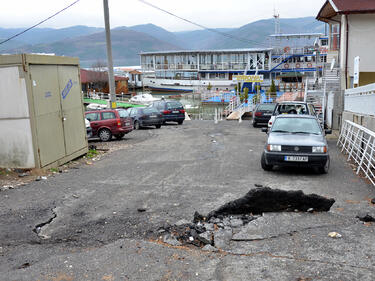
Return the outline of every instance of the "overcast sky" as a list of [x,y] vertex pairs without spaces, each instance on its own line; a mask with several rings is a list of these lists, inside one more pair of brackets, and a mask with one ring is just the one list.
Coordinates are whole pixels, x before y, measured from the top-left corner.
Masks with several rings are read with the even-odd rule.
[[[312,16],[316,16],[325,0],[217,0],[147,0],[151,3],[176,14],[206,26],[214,28],[223,27],[238,27],[260,19],[272,18],[275,8],[282,18],[290,18]],[[111,27],[122,26],[129,26],[150,23],[160,26],[170,31],[194,30],[199,28],[148,6],[136,0],[109,0]],[[44,19],[75,1],[73,0],[2,0],[0,12],[0,28],[28,27]],[[103,27],[103,0],[81,0],[77,4],[40,26],[58,28],[76,25],[83,25],[99,27]]]

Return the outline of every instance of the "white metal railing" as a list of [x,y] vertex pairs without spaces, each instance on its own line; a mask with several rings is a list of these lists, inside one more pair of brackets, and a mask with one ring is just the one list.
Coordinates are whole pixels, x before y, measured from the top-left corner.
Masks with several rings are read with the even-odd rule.
[[243,122],[242,121],[242,116],[247,112],[249,112],[253,110],[253,106],[252,102],[249,101],[248,103],[244,103],[240,105],[238,109],[240,113],[239,116],[239,123]]
[[224,102],[233,96],[234,95],[230,92],[226,91],[219,91],[203,89],[200,91],[201,99],[202,101],[207,100],[214,97],[218,97],[218,98],[220,102]]
[[218,107],[211,111],[203,110],[201,107],[198,112],[192,113],[188,113],[188,114],[192,121],[193,120],[210,120],[215,122],[215,124],[223,120],[224,113],[224,109],[219,107]]
[[213,114],[215,114],[214,118],[214,122],[216,125],[219,121],[223,121],[223,108],[215,108],[215,113]]
[[226,111],[228,114],[228,115],[232,112],[237,108],[240,106],[240,97],[238,96],[233,96],[230,100],[230,101],[227,107],[226,106]]
[[297,54],[301,54],[310,55],[314,54],[315,49],[312,45],[311,47],[304,47],[290,48],[290,49],[286,51],[285,48],[274,48],[271,52],[275,55],[281,55],[285,53],[292,55]]
[[345,111],[349,111],[355,113],[369,115],[375,115],[375,83],[364,86],[356,88],[349,89],[345,91],[345,95],[344,108]]
[[347,161],[353,161],[356,166],[356,173],[358,174],[361,172],[370,180],[373,185],[375,185],[375,132],[348,120],[345,120],[342,126],[340,135],[337,144],[341,149],[342,152],[348,155]]

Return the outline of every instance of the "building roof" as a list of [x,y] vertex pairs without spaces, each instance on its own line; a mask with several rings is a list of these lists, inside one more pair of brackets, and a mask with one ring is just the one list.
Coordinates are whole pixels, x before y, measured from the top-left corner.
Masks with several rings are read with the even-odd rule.
[[119,71],[126,72],[132,74],[141,74],[143,73],[133,68],[119,67],[116,69]]
[[[83,69],[80,69],[81,83],[100,82],[107,82],[108,80],[108,73],[105,71],[95,71]],[[119,76],[115,76],[115,81],[125,81],[129,79],[126,77]]]
[[140,55],[149,55],[168,54],[188,54],[209,53],[235,53],[242,52],[240,53],[249,52],[261,52],[270,51],[273,49],[271,48],[248,48],[244,49],[231,49],[211,50],[181,50],[163,51],[143,52],[140,53]]
[[337,15],[342,14],[356,14],[375,13],[375,0],[327,0],[319,12],[316,18],[322,21],[328,21]]

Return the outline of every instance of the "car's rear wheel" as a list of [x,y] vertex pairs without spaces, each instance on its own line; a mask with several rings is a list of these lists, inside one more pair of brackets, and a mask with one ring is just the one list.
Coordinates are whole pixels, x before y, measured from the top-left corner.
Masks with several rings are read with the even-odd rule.
[[98,135],[101,141],[105,142],[111,140],[112,138],[112,134],[110,130],[105,128],[100,130]]
[[162,128],[161,127],[161,124],[159,124],[154,126],[158,129]]
[[322,166],[318,168],[318,172],[321,174],[327,174],[329,170],[330,163],[330,159],[328,158],[325,164],[325,165]]
[[134,128],[135,130],[139,130],[140,126],[140,125],[138,121],[135,121],[134,124]]
[[271,171],[273,167],[274,166],[266,164],[265,158],[265,154],[263,152],[261,159],[261,166],[263,170],[267,171]]
[[178,121],[178,124],[181,125],[183,124],[183,120]]
[[119,134],[115,135],[116,139],[118,139],[119,140],[123,138],[125,134],[121,133],[123,134]]

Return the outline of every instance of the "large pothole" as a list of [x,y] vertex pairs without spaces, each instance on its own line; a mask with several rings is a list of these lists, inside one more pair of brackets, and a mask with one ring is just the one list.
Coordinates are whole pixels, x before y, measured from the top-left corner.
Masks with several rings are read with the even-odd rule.
[[227,203],[205,215],[195,212],[192,222],[182,220],[173,225],[166,226],[158,230],[161,236],[163,242],[173,246],[192,245],[208,250],[213,251],[223,248],[227,245],[234,235],[241,232],[242,228],[257,219],[263,216],[264,213],[290,212],[298,213],[305,212],[328,212],[336,200],[330,199],[314,194],[305,195],[301,190],[297,191],[287,191],[256,185],[257,188],[250,190],[245,196]]

